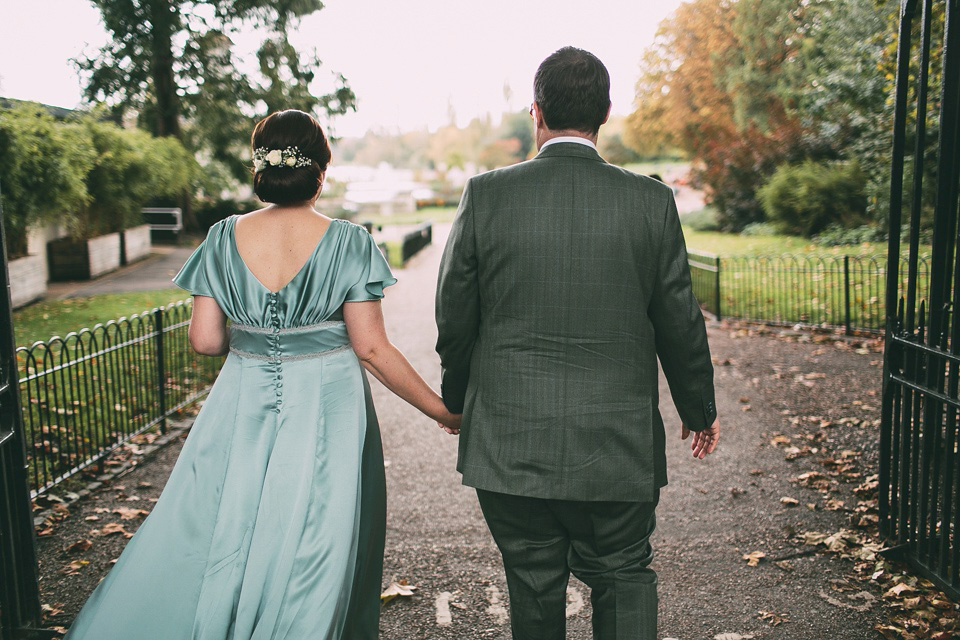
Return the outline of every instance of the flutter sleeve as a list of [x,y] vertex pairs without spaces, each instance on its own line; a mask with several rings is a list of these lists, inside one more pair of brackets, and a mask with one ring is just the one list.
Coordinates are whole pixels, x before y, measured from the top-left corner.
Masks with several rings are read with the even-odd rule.
[[378,300],[384,298],[384,288],[395,284],[397,280],[393,275],[387,262],[373,238],[365,229],[359,227],[357,232],[364,236],[363,247],[359,252],[358,259],[361,263],[359,271],[360,277],[349,289],[344,301],[351,302]]
[[207,253],[209,237],[193,252],[173,280],[176,285],[195,296],[213,297],[212,289],[207,275],[208,261]]

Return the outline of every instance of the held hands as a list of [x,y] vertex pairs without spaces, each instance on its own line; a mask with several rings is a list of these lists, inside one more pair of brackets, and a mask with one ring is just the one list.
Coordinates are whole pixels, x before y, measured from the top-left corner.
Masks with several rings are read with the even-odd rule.
[[454,435],[459,435],[461,423],[462,414],[452,414],[446,411],[446,415],[442,416],[438,421],[438,426],[449,434]]
[[[719,437],[719,421],[717,419],[711,426],[699,432],[694,432],[694,437],[691,446],[695,458],[703,459],[707,455],[713,453],[717,445]],[[681,439],[686,440],[691,433],[687,426],[683,423]]]

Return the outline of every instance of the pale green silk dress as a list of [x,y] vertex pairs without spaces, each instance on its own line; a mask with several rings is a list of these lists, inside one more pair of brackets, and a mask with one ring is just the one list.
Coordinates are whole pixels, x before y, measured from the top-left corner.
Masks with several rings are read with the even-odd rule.
[[363,640],[377,638],[385,524],[385,478],[379,429],[365,374],[350,346],[341,313],[344,302],[380,299],[384,288],[396,282],[371,236],[362,227],[335,219],[300,272],[280,292],[272,293],[250,273],[236,249],[233,216],[215,225],[173,281],[194,295],[213,297],[230,320],[230,352],[198,416],[160,498],[105,579],[95,589],[66,636],[71,640]]

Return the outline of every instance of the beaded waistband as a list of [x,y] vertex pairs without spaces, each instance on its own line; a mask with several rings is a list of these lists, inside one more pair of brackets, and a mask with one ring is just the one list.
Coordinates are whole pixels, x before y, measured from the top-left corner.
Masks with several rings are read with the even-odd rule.
[[315,358],[334,354],[349,349],[350,345],[345,323],[341,321],[327,321],[304,326],[283,328],[278,326],[267,327],[238,324],[232,324],[230,334],[230,351],[241,357],[255,359],[268,362],[277,362]]

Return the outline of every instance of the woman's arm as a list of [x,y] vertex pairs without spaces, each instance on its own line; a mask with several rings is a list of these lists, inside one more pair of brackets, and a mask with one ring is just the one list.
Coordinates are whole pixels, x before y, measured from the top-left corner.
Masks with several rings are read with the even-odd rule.
[[190,342],[195,351],[203,355],[214,356],[221,356],[227,354],[229,347],[229,337],[226,325],[226,316],[212,297],[202,296],[193,296],[193,309],[188,334]]
[[460,416],[452,414],[447,410],[440,396],[428,385],[400,351],[390,342],[386,334],[380,300],[344,303],[343,312],[352,347],[364,367],[390,390],[429,417],[437,421],[451,433],[459,432]]

